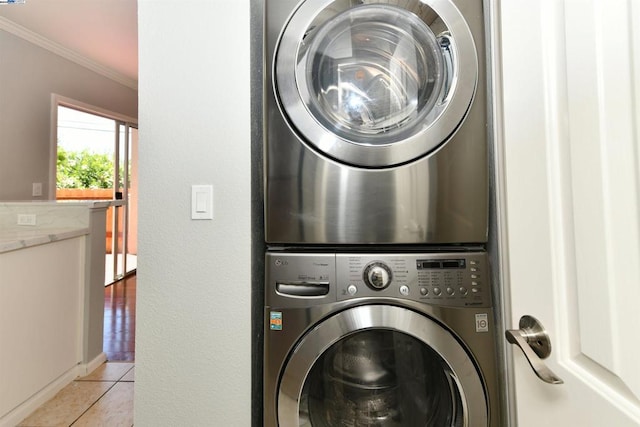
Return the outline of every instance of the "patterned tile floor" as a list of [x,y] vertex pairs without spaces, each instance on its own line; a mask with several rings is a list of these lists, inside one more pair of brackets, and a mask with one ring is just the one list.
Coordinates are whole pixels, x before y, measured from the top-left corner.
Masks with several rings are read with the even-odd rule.
[[123,362],[106,362],[88,376],[80,377],[63,389],[47,402],[19,424],[19,427],[82,427],[133,427],[134,368],[134,363]]

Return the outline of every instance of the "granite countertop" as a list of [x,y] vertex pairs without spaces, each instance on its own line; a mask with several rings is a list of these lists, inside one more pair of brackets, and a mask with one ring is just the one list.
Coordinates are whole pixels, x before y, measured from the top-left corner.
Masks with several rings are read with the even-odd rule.
[[[0,202],[0,253],[7,252],[90,234],[89,226],[91,213],[106,209],[111,206],[125,206],[127,201],[121,200],[35,200],[22,202],[18,201]],[[33,216],[33,225],[18,225],[20,215]]]
[[16,250],[72,238],[89,234],[89,228],[60,228],[56,229],[52,228],[50,229],[19,229],[3,230],[0,234],[0,254]]
[[56,206],[85,206],[89,208],[104,208],[112,206],[125,206],[127,201],[119,199],[106,199],[104,200],[48,200],[6,201],[0,201],[0,207],[23,206],[39,206],[43,207]]
[[86,206],[90,208],[103,208],[113,206],[122,206],[126,205],[126,201],[119,199],[108,199],[106,200],[60,200],[50,202],[52,203],[57,203],[63,205],[81,205]]

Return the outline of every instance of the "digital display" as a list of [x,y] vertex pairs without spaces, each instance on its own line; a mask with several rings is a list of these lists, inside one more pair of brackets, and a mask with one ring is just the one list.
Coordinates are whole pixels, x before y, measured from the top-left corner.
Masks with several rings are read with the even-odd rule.
[[466,268],[466,259],[448,259],[436,260],[430,259],[428,260],[417,260],[416,264],[418,270],[427,269],[462,269]]

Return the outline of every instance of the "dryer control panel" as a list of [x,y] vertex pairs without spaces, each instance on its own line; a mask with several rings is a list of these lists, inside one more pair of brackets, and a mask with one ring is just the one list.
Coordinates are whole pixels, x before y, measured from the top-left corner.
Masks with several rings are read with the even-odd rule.
[[320,299],[324,302],[376,297],[404,299],[442,306],[459,307],[488,307],[492,306],[488,259],[486,252],[382,253],[300,253],[274,252],[267,254],[267,284],[272,286],[277,296],[301,299]]

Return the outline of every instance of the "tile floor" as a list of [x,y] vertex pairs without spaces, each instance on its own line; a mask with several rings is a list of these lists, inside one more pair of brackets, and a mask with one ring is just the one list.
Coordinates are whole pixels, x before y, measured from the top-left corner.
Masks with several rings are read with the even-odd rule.
[[134,370],[135,350],[135,311],[136,275],[134,274],[105,288],[105,319],[103,347],[109,361],[87,376],[78,378],[63,389],[19,424],[20,427],[133,427]]
[[19,427],[133,427],[134,364],[126,362],[107,362],[99,367],[88,376],[78,378],[59,392],[51,399],[20,423]]

